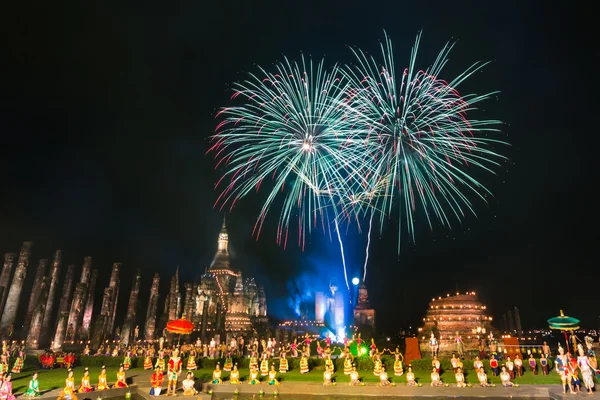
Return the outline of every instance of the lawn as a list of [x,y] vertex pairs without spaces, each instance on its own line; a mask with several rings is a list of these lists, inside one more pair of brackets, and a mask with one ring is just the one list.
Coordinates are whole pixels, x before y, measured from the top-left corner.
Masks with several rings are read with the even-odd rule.
[[[67,371],[63,369],[54,369],[52,370],[38,370],[39,374],[40,387],[42,391],[50,390],[64,387]],[[322,382],[322,367],[317,367],[307,374],[300,374],[298,370],[292,370],[285,374],[278,374],[278,379],[283,382],[288,381],[313,382]],[[554,370],[547,376],[541,374],[533,375],[528,370],[523,377],[515,379],[515,383],[522,384],[559,384],[560,378]],[[17,393],[25,391],[35,369],[27,368],[21,373],[13,375],[13,390]],[[211,380],[213,369],[204,368],[193,372],[198,381],[207,381]],[[418,382],[425,384],[430,383],[430,372],[416,370],[415,375]],[[379,382],[379,378],[367,371],[360,371],[362,382],[375,383]],[[127,376],[135,381],[136,376],[142,374],[146,376],[151,373],[140,368],[134,368],[127,371]],[[89,367],[92,386],[96,386],[98,376],[100,372],[100,366]],[[442,381],[449,384],[455,383],[454,375],[451,371],[441,373]],[[75,382],[78,387],[85,368],[80,366],[74,369]],[[474,385],[478,384],[476,374],[472,371],[466,371],[466,381]],[[111,385],[116,379],[116,368],[110,366],[107,370],[108,380]],[[349,377],[338,371],[334,375],[334,379],[339,383],[349,382]],[[407,382],[405,376],[395,377],[391,371],[389,379],[398,384],[403,384]],[[246,369],[241,369],[241,381],[246,381],[250,372]],[[489,372],[488,376],[491,383],[500,384],[500,377],[493,377]],[[223,372],[223,378],[226,383],[229,378],[229,373]]]

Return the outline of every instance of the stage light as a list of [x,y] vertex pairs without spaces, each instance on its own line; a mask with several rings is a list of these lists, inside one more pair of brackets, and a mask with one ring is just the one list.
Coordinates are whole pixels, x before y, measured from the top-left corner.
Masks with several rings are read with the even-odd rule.
[[358,285],[359,283],[360,282],[358,277],[354,277],[352,280],[352,284],[354,285]]

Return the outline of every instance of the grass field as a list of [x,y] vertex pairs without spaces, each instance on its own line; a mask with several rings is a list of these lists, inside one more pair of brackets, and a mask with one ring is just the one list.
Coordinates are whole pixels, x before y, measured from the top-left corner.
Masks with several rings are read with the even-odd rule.
[[[51,370],[36,370],[39,372],[40,390],[45,391],[63,387],[68,372],[64,369],[55,369]],[[319,367],[306,374],[300,374],[298,370],[292,370],[285,374],[279,374],[278,379],[282,382],[289,381],[312,382],[322,382],[322,371]],[[552,370],[547,377],[541,374],[535,375],[527,371],[523,377],[515,379],[515,383],[522,384],[559,384],[560,379],[557,373]],[[29,368],[18,374],[13,374],[13,390],[16,394],[25,391],[35,369]],[[127,377],[136,381],[136,377],[143,376],[145,381],[149,380],[150,371],[145,371],[141,368],[135,368],[127,371]],[[198,381],[208,381],[212,379],[212,369],[201,369],[193,372]],[[430,373],[425,371],[415,371],[416,380],[425,385],[430,383]],[[370,372],[365,371],[360,373],[362,381],[366,383],[376,383],[380,380]],[[89,367],[92,385],[96,385],[98,376],[100,372],[100,367]],[[451,371],[441,373],[442,381],[449,384],[455,383],[454,375]],[[74,369],[75,382],[78,387],[85,368],[80,366]],[[340,372],[336,372],[333,379],[341,384],[349,382],[349,377]],[[478,384],[476,374],[472,371],[467,371],[465,376],[468,383]],[[116,368],[107,368],[108,382],[112,384],[116,379]],[[391,371],[390,376],[391,381],[399,385],[407,383],[405,376],[395,377]],[[240,374],[242,381],[246,381],[249,374],[248,369],[242,369]],[[500,384],[500,378],[487,373],[491,383]],[[223,373],[223,378],[226,383],[229,378],[229,373]]]

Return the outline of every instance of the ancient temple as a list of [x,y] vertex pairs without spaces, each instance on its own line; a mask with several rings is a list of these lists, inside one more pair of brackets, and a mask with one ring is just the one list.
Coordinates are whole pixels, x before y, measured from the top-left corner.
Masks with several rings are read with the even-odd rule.
[[364,331],[365,328],[369,328],[374,329],[375,325],[375,310],[370,304],[368,297],[368,292],[366,286],[362,283],[359,288],[358,295],[358,301],[353,313],[354,317],[354,325],[360,329]]
[[182,297],[179,291],[179,280],[178,273],[173,277],[167,303],[164,312],[171,319],[183,317],[192,320],[196,325],[201,337],[206,337],[218,334],[223,335],[234,335],[254,329],[259,325],[267,323],[267,306],[264,288],[256,284],[254,278],[248,277],[243,277],[242,271],[233,267],[231,261],[229,251],[229,236],[224,220],[217,241],[217,251],[210,266],[202,276],[199,283],[188,283],[184,285],[185,289],[184,304],[182,304]]
[[469,292],[452,295],[448,294],[444,297],[433,298],[423,320],[423,325],[419,330],[420,345],[422,354],[430,354],[429,342],[433,332],[439,344],[439,352],[449,354],[456,351],[458,338],[463,344],[464,348],[475,348],[477,343],[480,339],[487,338],[490,334],[498,336],[498,331],[492,326],[492,318],[489,314],[485,305],[480,302],[475,292]]

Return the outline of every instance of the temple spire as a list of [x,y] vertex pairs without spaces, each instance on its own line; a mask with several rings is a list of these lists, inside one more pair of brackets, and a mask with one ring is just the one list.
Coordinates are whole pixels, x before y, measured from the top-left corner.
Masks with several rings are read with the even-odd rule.
[[218,238],[218,252],[227,253],[228,253],[228,234],[226,226],[226,221],[224,216],[222,227]]

